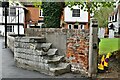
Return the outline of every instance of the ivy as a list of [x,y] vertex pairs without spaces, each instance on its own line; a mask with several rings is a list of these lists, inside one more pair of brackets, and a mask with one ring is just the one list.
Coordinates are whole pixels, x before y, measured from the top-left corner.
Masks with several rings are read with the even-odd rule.
[[43,2],[42,4],[44,19],[44,24],[46,25],[43,25],[47,28],[59,28],[60,26],[60,22],[61,18],[60,20],[62,12],[64,5],[64,3],[60,2]]

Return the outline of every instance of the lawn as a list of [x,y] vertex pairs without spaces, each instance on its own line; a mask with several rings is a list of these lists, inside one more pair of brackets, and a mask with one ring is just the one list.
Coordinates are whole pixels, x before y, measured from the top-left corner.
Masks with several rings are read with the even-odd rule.
[[102,39],[101,40],[101,41],[99,45],[99,54],[107,54],[108,52],[112,52],[117,50],[120,49],[120,38],[104,38]]

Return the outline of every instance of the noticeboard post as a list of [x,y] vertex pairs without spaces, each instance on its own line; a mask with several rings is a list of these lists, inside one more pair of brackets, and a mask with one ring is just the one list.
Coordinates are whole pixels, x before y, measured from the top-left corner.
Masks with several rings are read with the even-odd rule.
[[99,49],[98,42],[98,23],[96,19],[91,19],[90,33],[89,44],[89,77],[95,77],[97,73],[97,69],[98,59],[97,61],[98,53],[98,47]]

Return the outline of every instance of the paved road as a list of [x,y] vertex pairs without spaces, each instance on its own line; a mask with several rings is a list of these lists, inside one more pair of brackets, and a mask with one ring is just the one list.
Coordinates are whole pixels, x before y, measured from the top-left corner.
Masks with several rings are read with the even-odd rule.
[[2,37],[0,37],[0,79],[2,76],[2,39],[1,41]]
[[[7,49],[5,48],[4,47],[3,43],[3,39],[4,38],[0,37],[0,56],[2,56],[2,64],[1,63],[0,65],[2,65],[2,74],[2,78],[79,78],[82,76],[80,74],[76,74],[68,73],[55,77],[42,74],[38,72],[25,70],[26,69],[17,68],[15,65],[13,57],[13,54],[8,47]],[[1,72],[1,68],[0,70]]]

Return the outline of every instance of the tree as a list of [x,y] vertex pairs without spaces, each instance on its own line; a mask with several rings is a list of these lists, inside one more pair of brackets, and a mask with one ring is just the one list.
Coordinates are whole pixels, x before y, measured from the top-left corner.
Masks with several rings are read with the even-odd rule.
[[99,28],[100,27],[107,27],[108,23],[108,18],[110,13],[114,10],[112,6],[110,7],[102,7],[98,10],[94,12],[94,19],[95,17],[98,21]]
[[[96,13],[97,15],[96,10],[99,10],[100,8],[104,8],[105,7],[105,8],[113,7],[114,2],[112,0],[106,2],[104,1],[102,2],[102,0],[101,0],[101,2],[97,2],[96,0],[92,0],[92,2],[90,2],[90,0],[87,1],[87,2],[66,2],[66,5],[72,9],[72,6],[79,5],[80,9],[84,10],[83,10],[88,12],[88,16],[90,16],[90,14],[94,13],[93,14]],[[90,18],[88,18],[88,23],[89,23],[89,25],[88,26],[90,26]],[[108,16],[109,14],[106,14]],[[102,16],[101,18],[103,18]],[[101,22],[99,22],[100,24]],[[99,20],[100,21],[100,20]],[[106,23],[106,22],[105,23]]]
[[[89,0],[87,2],[83,1],[77,2],[72,1],[74,2],[42,2],[44,3],[39,2],[35,2],[34,4],[36,7],[36,5],[41,8],[42,5],[44,17],[45,27],[52,28],[56,28],[60,27],[60,19],[62,18],[60,18],[64,7],[67,6],[71,8],[72,10],[72,6],[79,5],[80,9],[83,9],[84,11],[88,11],[88,15],[90,16],[90,13],[94,13],[95,11],[101,7],[109,7],[113,5],[113,2],[104,2],[100,1],[102,2],[98,2],[95,0],[91,0],[94,2],[90,2]],[[90,22],[90,19],[87,20]],[[113,0],[109,0],[111,1]]]

